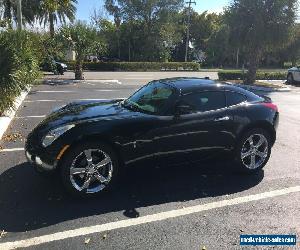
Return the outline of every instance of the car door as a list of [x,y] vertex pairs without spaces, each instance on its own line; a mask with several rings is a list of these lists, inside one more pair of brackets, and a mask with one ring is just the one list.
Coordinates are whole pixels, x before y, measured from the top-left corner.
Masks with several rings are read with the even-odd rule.
[[179,105],[189,106],[190,110],[186,113],[181,114],[174,119],[162,137],[157,139],[157,144],[160,149],[160,158],[166,162],[172,163],[177,161],[178,163],[184,161],[196,161],[209,158],[221,152],[226,151],[231,149],[234,142],[232,130],[233,119],[226,107],[226,100],[224,91],[199,91],[201,92],[192,93],[184,95],[180,98]]
[[122,141],[119,142],[122,144],[122,152],[123,158],[126,164],[139,164],[143,165],[147,163],[155,165],[157,160],[157,155],[159,155],[160,151],[158,148],[158,138],[161,138],[171,125],[173,121],[173,117],[168,116],[164,116],[148,115],[147,114],[131,119],[130,123],[126,124],[126,131],[130,136],[123,137]]
[[158,142],[160,137],[165,135],[166,132],[173,122],[173,113],[171,110],[174,106],[175,101],[177,100],[178,94],[175,88],[159,82],[152,82],[146,86],[129,98],[129,103],[134,104],[136,108],[137,114],[126,122],[128,123],[122,125],[122,126],[126,132],[119,142],[121,146],[122,156],[126,164],[143,164],[147,162],[154,164],[160,152],[158,148]]
[[163,116],[159,116],[152,120],[152,125],[147,134],[147,138],[151,138],[151,144],[148,144],[146,140],[143,139],[146,134],[139,136],[136,141],[138,150],[142,150],[153,153],[152,163],[158,164],[171,165],[181,164],[187,161],[185,151],[185,147],[178,147],[178,142],[181,138],[181,129],[179,129],[173,115],[167,115]]

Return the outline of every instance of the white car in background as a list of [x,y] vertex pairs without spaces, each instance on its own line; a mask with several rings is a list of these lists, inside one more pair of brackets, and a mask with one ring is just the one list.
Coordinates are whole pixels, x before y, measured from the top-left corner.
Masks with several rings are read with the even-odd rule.
[[288,70],[287,79],[287,83],[291,84],[296,83],[300,83],[300,67],[293,67],[289,69]]

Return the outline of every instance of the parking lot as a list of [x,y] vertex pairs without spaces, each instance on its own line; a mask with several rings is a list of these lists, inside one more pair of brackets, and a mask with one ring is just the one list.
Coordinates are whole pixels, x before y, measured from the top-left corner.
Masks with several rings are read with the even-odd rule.
[[[64,192],[58,178],[41,178],[26,161],[24,155],[24,141],[28,133],[53,109],[75,100],[91,100],[121,98],[126,98],[142,85],[153,79],[180,75],[180,73],[119,73],[101,75],[102,82],[88,80],[84,83],[48,84],[34,86],[22,104],[0,144],[3,148],[0,154],[0,250],[17,246],[32,249],[186,249],[230,249],[239,249],[239,234],[296,234],[299,241],[300,232],[300,88],[293,87],[290,92],[275,92],[267,93],[279,107],[280,117],[277,139],[269,162],[263,171],[253,176],[247,176],[230,171],[230,162],[216,161],[199,165],[188,165],[171,168],[153,166],[153,167],[129,169],[122,176],[120,188],[114,192],[99,199],[81,200],[71,198]],[[214,73],[202,73],[196,76],[209,76],[214,79]],[[104,80],[119,80],[114,82]]]

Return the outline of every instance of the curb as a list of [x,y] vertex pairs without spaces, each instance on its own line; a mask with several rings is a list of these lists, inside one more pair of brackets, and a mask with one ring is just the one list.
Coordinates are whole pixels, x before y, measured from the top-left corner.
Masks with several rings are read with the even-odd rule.
[[28,90],[21,93],[22,94],[18,97],[16,99],[14,103],[14,108],[12,108],[4,112],[4,114],[5,116],[0,117],[0,140],[2,139],[3,135],[6,131],[10,124],[16,113],[16,112],[21,105],[23,101],[26,97],[30,90],[30,88],[28,88]]
[[42,81],[46,84],[52,85],[61,84],[66,84],[83,83],[90,83],[88,82],[95,83],[115,83],[121,85],[122,83],[120,81],[116,80],[79,80],[61,79],[49,79]]
[[[288,87],[280,88],[263,87],[256,86],[252,86],[240,84],[233,84],[235,85],[241,88],[248,90],[268,92],[290,92],[291,90],[292,89]],[[231,84],[233,83],[227,82],[230,84]]]

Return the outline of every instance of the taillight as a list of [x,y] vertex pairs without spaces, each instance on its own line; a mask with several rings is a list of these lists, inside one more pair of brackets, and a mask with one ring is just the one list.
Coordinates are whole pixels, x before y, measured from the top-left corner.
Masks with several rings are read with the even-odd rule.
[[275,111],[278,111],[278,109],[277,105],[274,104],[270,102],[271,103],[267,102],[269,103],[262,103],[264,106],[269,108]]

